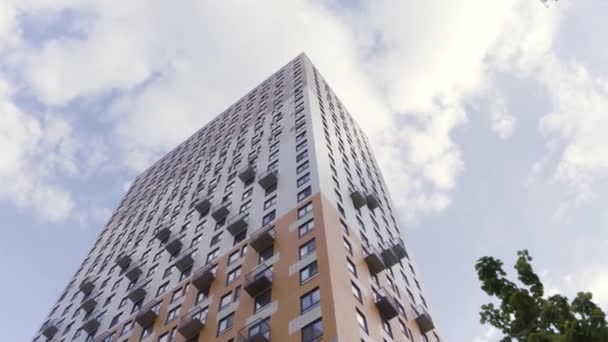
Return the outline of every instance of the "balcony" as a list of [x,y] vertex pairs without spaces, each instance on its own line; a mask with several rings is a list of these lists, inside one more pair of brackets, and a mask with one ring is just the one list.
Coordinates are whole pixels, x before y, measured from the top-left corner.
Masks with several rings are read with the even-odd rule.
[[185,236],[185,234],[183,234],[178,236],[174,236],[172,239],[168,240],[164,246],[164,248],[169,254],[173,255],[179,252],[183,245],[182,240]]
[[384,263],[381,252],[377,248],[373,246],[363,246],[364,259],[367,264],[369,269],[372,274],[376,274],[380,272],[386,268],[386,266]]
[[234,236],[241,232],[242,231],[247,228],[248,224],[248,214],[246,213],[241,213],[236,215],[235,215],[228,219],[226,229]]
[[42,335],[49,339],[49,340],[53,338],[56,333],[57,333],[61,326],[61,320],[59,319],[54,319],[47,322],[47,323],[43,325],[41,331]]
[[264,227],[254,233],[250,238],[250,246],[258,253],[273,245],[274,244],[276,232],[273,225],[269,227]]
[[274,170],[269,170],[259,176],[258,184],[263,188],[266,190],[277,183],[278,181],[278,171]]
[[103,315],[102,311],[96,310],[86,315],[83,320],[83,326],[80,328],[88,334],[92,334],[93,333],[98,329],[101,324],[101,319]]
[[141,274],[143,273],[140,262],[134,262],[136,263],[132,263],[125,273],[124,275],[131,281],[136,281]]
[[382,256],[386,265],[390,268],[396,264],[407,255],[404,244],[401,240],[394,240],[390,241],[383,247]]
[[374,293],[374,300],[377,307],[381,314],[385,319],[389,320],[395,317],[399,314],[397,301],[395,299],[386,289],[382,288],[380,290]]
[[238,176],[243,183],[246,183],[252,180],[255,176],[255,165],[249,164],[240,170]]
[[267,319],[260,319],[241,329],[238,333],[237,342],[271,342],[271,333],[270,326]]
[[212,208],[211,211],[211,215],[216,221],[220,221],[226,217],[229,213],[228,203],[220,203]]
[[187,341],[198,335],[205,325],[207,316],[207,310],[199,306],[196,306],[181,318],[178,327],[178,331]]
[[193,265],[194,261],[194,255],[197,249],[193,247],[190,247],[180,252],[178,256],[175,259],[175,261],[174,266],[181,272],[183,272],[191,266]]
[[198,211],[200,215],[206,215],[209,210],[211,206],[211,203],[209,199],[208,198],[204,198],[196,203],[194,207],[196,211]]
[[90,294],[93,290],[95,285],[94,284],[94,279],[88,278],[87,276],[82,282],[79,287],[79,289],[82,293],[86,295]]
[[396,240],[389,241],[388,245],[389,247],[392,251],[395,256],[400,260],[408,256],[406,248],[402,240],[400,239],[394,239]]
[[142,300],[146,296],[150,282],[150,280],[146,279],[142,279],[142,280],[133,285],[128,291],[127,297],[134,303],[136,303]]
[[128,268],[132,260],[131,255],[126,253],[122,253],[124,254],[119,255],[116,260],[116,264],[122,269],[124,270],[124,269]]
[[215,264],[208,264],[195,271],[192,277],[191,283],[200,291],[208,291],[212,284],[215,279]]
[[168,240],[171,234],[171,230],[168,225],[163,225],[165,226],[160,227],[156,233],[155,236],[159,241],[164,242]]
[[391,248],[388,248],[384,246],[382,248],[382,257],[386,266],[391,267],[395,265],[399,262],[400,259],[396,256]]
[[415,320],[417,323],[422,334],[425,334],[435,328],[433,321],[430,315],[423,306],[418,306],[415,310]]
[[356,209],[359,209],[365,205],[366,205],[367,201],[365,196],[362,190],[356,188],[351,190],[350,196],[353,202],[353,204]]
[[251,271],[245,278],[244,290],[252,297],[255,297],[263,292],[272,286],[272,270],[271,266],[264,264],[260,264]]
[[91,312],[98,305],[97,301],[100,294],[99,291],[93,291],[87,295],[82,299],[80,307],[83,311],[87,312]]
[[143,306],[139,311],[135,317],[135,321],[143,328],[146,328],[154,324],[159,312],[161,302],[157,301],[151,301]]
[[368,194],[366,198],[367,205],[370,210],[372,210],[376,209],[379,205],[380,202],[379,201],[377,197],[373,194]]

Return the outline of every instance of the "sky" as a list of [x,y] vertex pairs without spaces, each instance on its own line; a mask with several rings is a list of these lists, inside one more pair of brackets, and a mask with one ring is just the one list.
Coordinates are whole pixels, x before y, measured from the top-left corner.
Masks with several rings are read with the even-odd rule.
[[35,333],[136,175],[302,51],[308,55],[368,135],[405,228],[408,246],[416,257],[436,324],[448,341],[498,342],[500,333],[479,323],[479,306],[489,300],[482,292],[473,267],[477,258],[488,254],[502,259],[510,270],[519,249],[528,249],[549,293],[575,294],[579,290],[592,291],[596,302],[608,309],[608,146],[608,50],[603,33],[608,31],[606,0],[563,0],[545,5],[535,0],[271,0],[261,1],[61,0],[0,0],[0,233],[0,266],[4,275],[0,284],[0,323],[5,341],[28,341]]

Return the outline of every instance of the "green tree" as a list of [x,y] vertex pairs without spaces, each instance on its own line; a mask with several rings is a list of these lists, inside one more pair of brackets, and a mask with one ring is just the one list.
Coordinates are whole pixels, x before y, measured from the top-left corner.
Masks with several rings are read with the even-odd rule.
[[517,252],[518,257],[514,267],[517,273],[519,284],[509,280],[504,270],[502,261],[488,256],[480,258],[475,266],[481,285],[482,290],[499,301],[499,306],[492,303],[482,305],[480,315],[482,324],[489,323],[504,334],[503,342],[515,341],[528,342],[608,342],[608,328],[605,314],[592,300],[592,294],[581,292],[571,302],[565,297],[561,295],[554,295],[546,298],[544,294],[544,286],[530,264],[532,260],[527,250]]

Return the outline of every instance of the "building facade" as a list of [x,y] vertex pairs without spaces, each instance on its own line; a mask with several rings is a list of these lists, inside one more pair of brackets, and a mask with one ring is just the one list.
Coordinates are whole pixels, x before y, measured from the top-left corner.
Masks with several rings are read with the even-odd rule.
[[33,341],[156,342],[183,341],[304,341],[439,341],[415,268],[394,215],[394,207],[365,135],[305,54],[301,54],[137,177]]

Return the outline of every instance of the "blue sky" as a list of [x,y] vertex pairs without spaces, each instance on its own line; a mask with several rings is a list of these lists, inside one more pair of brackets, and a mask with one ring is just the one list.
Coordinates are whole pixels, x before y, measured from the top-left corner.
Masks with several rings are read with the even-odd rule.
[[479,324],[478,307],[488,300],[480,291],[473,266],[476,259],[486,254],[503,258],[510,267],[518,249],[528,248],[549,292],[571,295],[579,290],[591,290],[604,308],[608,307],[608,215],[605,205],[608,195],[608,48],[600,34],[608,30],[605,16],[608,4],[595,0],[565,1],[545,6],[534,0],[373,1],[317,0],[221,1],[211,1],[25,0],[0,1],[0,213],[3,237],[0,241],[0,265],[4,271],[0,318],[8,341],[28,341],[55,302],[134,176],[296,55],[305,50],[370,137],[406,230],[408,244],[416,256],[437,324],[449,341],[498,342],[499,333]]

